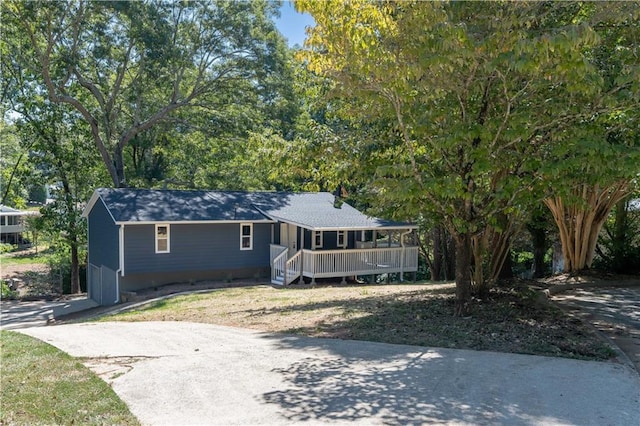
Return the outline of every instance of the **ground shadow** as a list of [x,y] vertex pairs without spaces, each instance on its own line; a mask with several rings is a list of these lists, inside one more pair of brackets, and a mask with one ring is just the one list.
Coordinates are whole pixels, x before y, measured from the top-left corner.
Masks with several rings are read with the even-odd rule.
[[[281,406],[280,414],[291,421],[368,421],[386,424],[526,424],[545,423],[584,424],[591,414],[584,417],[571,408],[582,401],[584,388],[578,388],[577,396],[562,393],[567,391],[556,387],[558,378],[549,381],[537,371],[528,367],[537,357],[476,352],[360,342],[271,336],[282,349],[304,349],[310,356],[274,372],[282,376],[286,388],[262,394],[264,402]],[[553,360],[560,364],[575,362],[568,360]],[[576,378],[576,386],[581,386],[582,378]]]

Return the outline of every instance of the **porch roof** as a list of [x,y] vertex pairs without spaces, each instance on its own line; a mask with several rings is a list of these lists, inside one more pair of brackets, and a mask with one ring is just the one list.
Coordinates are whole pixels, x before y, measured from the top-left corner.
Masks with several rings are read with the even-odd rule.
[[363,213],[346,203],[342,203],[339,208],[334,206],[335,198],[333,194],[325,192],[315,193],[292,193],[282,194],[277,202],[268,204],[256,202],[255,206],[271,219],[293,224],[312,230],[361,230],[384,229],[414,229],[418,226],[404,222],[391,221],[369,216]]

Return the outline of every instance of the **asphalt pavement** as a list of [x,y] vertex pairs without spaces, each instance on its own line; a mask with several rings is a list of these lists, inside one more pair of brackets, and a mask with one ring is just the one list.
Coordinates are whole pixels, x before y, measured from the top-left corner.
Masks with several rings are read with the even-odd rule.
[[629,366],[612,362],[596,362],[534,356],[277,335],[213,325],[178,322],[105,322],[26,328],[19,331],[43,340],[82,360],[105,379],[144,425],[203,424],[224,425],[335,424],[390,424],[627,425],[637,424],[640,417],[640,376]]

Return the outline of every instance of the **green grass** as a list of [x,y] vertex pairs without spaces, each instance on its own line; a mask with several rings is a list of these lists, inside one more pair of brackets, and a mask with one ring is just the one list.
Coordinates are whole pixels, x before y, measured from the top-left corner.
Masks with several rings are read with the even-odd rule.
[[4,265],[34,264],[48,264],[49,261],[53,253],[50,249],[41,248],[37,254],[33,253],[21,254],[18,252],[7,253],[0,255],[0,263]]
[[74,424],[91,425],[139,425],[138,421],[110,387],[77,360],[49,345],[31,337],[16,332],[0,331],[1,370],[0,409],[0,424],[37,425],[51,424],[68,425]]

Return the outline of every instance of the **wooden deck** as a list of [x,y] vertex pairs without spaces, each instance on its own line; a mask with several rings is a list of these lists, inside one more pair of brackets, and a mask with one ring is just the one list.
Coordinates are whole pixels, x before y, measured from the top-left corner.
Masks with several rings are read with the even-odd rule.
[[300,276],[313,279],[320,278],[344,277],[374,274],[416,272],[418,267],[418,247],[414,246],[383,248],[371,248],[328,250],[300,250],[289,258],[287,247],[272,245],[271,253],[272,265],[272,283],[283,285],[289,284]]

